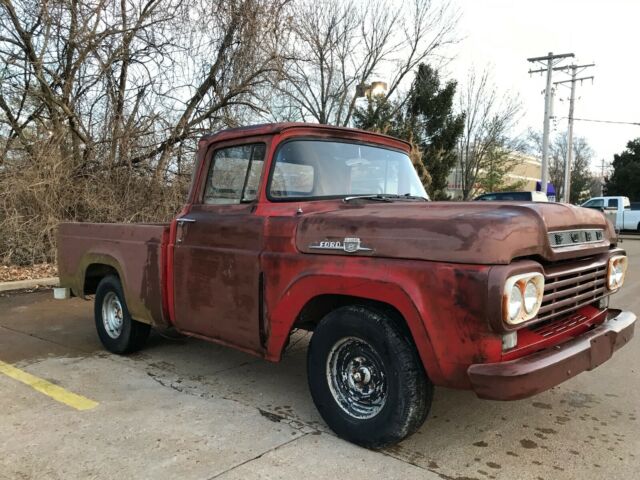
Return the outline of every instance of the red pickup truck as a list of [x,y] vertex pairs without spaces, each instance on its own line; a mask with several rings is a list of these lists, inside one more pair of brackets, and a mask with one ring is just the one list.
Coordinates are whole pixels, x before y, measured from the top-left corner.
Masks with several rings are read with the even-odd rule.
[[418,429],[428,414],[435,385],[472,390],[483,399],[514,400],[534,395],[604,362],[633,336],[635,314],[609,308],[609,296],[623,285],[628,261],[609,222],[597,211],[564,204],[524,202],[430,202],[408,156],[410,146],[401,140],[370,132],[319,125],[281,123],[226,130],[200,139],[195,170],[186,205],[170,224],[60,224],[58,235],[58,261],[61,285],[80,298],[95,294],[95,322],[102,344],[112,352],[122,354],[142,348],[151,327],[171,327],[184,334],[220,343],[277,362],[281,357],[294,328],[313,331],[308,349],[308,380],[313,399],[324,420],[340,436],[363,446],[380,447],[400,440]]

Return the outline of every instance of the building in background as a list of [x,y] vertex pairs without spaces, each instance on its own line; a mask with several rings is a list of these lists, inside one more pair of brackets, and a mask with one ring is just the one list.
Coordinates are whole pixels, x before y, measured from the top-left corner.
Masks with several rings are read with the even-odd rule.
[[[511,185],[518,184],[517,190],[528,191],[532,191],[536,190],[536,182],[540,181],[541,173],[541,161],[538,157],[518,152],[514,152],[510,155],[511,165],[510,171],[505,176],[503,184],[505,187]],[[453,199],[458,200],[462,199],[462,174],[460,168],[457,167],[453,169],[448,178],[448,187],[446,191],[449,196]],[[473,196],[483,193],[487,193],[478,188],[473,194]]]

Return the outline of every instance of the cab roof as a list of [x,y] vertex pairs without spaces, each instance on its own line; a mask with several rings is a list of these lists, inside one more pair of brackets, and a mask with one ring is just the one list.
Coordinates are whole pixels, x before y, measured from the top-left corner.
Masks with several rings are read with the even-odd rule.
[[387,135],[360,129],[321,124],[298,122],[281,122],[273,123],[259,124],[226,129],[217,132],[204,135],[200,140],[200,143],[209,143],[257,135],[268,135],[277,134],[287,130],[299,129],[314,130],[325,133],[335,132],[339,137],[341,132],[343,134],[359,134],[363,136],[378,138],[384,141],[382,143],[395,142],[399,142],[409,149],[410,145],[407,141]]

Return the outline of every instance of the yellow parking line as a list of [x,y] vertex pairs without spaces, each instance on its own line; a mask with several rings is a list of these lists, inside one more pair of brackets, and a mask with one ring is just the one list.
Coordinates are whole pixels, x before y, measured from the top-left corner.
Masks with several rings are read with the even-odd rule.
[[0,373],[23,383],[63,404],[67,405],[78,410],[88,410],[96,407],[99,403],[83,396],[70,392],[63,388],[26,372],[4,362],[0,361]]

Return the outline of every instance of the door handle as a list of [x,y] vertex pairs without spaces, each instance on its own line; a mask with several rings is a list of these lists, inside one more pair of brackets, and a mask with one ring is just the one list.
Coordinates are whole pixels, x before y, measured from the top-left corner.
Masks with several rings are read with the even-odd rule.
[[176,242],[177,244],[181,244],[183,240],[184,228],[184,224],[195,223],[196,221],[195,219],[184,217],[183,217],[175,219],[177,223],[180,227],[177,232],[176,237]]

